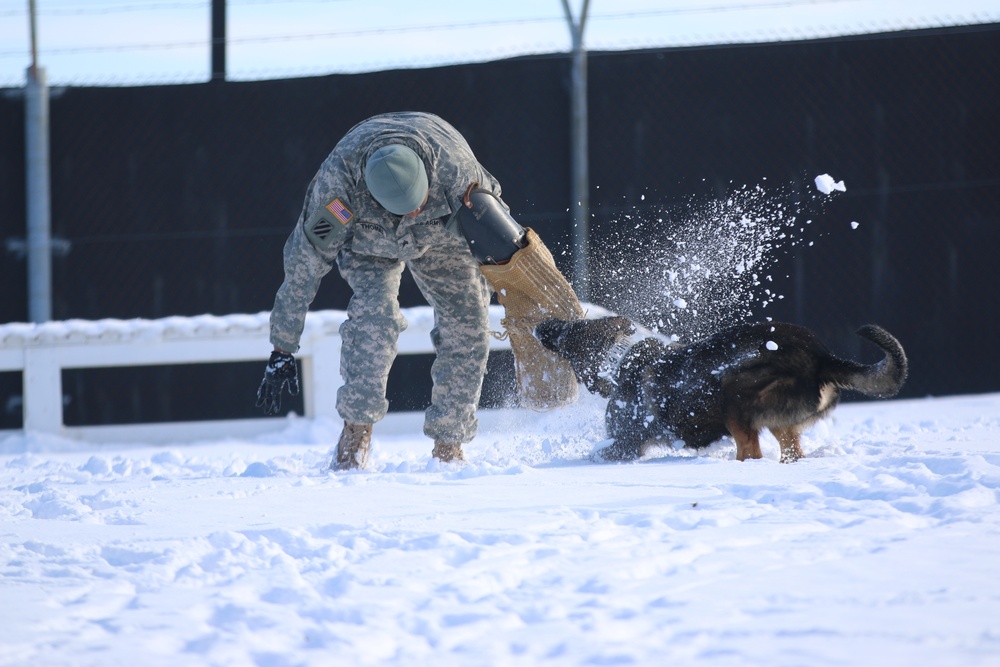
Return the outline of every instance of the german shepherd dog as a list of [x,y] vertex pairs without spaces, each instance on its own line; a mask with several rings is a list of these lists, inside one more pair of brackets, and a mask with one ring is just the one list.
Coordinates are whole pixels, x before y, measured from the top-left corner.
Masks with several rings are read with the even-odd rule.
[[889,333],[877,325],[862,326],[856,333],[881,348],[885,356],[880,362],[867,365],[835,357],[810,329],[787,323],[760,323],[732,327],[687,345],[667,344],[652,335],[633,343],[634,324],[625,317],[615,316],[592,320],[547,320],[536,326],[535,335],[546,348],[567,359],[588,390],[608,398],[605,423],[613,443],[595,453],[594,460],[623,461],[638,459],[650,445],[672,445],[678,441],[691,448],[702,448],[730,434],[736,444],[738,461],[762,458],[759,437],[760,429],[768,428],[780,444],[782,462],[792,462],[802,457],[800,433],[835,409],[842,390],[853,390],[872,397],[885,398],[896,395],[906,379],[908,364],[902,345]]

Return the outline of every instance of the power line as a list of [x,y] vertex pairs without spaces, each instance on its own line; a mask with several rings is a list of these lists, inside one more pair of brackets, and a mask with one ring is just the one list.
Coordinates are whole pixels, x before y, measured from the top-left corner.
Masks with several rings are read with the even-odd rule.
[[[211,0],[195,0],[191,2],[182,2],[174,0],[169,2],[156,2],[135,4],[76,7],[48,7],[38,10],[37,15],[55,16],[105,15],[109,14],[167,10],[190,9],[204,10],[210,8]],[[283,4],[329,4],[347,2],[352,0],[244,0],[238,1],[228,0],[229,7],[240,6]],[[6,10],[0,12],[0,16],[26,16],[26,10]]]

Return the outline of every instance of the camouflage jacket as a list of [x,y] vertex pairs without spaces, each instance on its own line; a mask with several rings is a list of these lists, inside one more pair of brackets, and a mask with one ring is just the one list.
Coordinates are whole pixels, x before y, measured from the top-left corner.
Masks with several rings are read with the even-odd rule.
[[[301,214],[284,247],[284,281],[277,293],[271,315],[271,342],[281,349],[291,352],[297,351],[306,313],[318,290],[321,280],[331,269],[340,250],[404,261],[418,257],[430,246],[460,235],[454,217],[470,184],[474,182],[500,196],[500,184],[478,161],[464,138],[454,127],[433,114],[418,112],[397,112],[375,116],[355,125],[339,142],[321,166],[309,185]],[[411,148],[423,159],[429,182],[428,200],[422,212],[413,218],[395,215],[382,208],[369,193],[364,178],[364,168],[368,158],[376,149],[389,144],[402,144]]]

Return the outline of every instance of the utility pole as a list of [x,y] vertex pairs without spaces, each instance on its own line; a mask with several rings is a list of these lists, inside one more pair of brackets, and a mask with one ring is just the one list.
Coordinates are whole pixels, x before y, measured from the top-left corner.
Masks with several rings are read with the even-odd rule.
[[587,54],[583,45],[583,37],[589,6],[589,0],[583,0],[579,19],[574,21],[568,0],[562,0],[564,11],[569,25],[572,44],[571,105],[571,218],[573,225],[574,252],[573,285],[578,297],[584,301],[589,300],[589,251],[588,247],[589,225],[588,115],[587,100]]
[[225,81],[226,77],[226,0],[212,0],[211,29],[211,81]]
[[28,317],[31,322],[45,322],[52,319],[52,261],[49,144],[49,95],[45,70],[38,66],[35,0],[29,0],[31,64],[27,71],[27,78],[25,90],[25,112],[27,247]]

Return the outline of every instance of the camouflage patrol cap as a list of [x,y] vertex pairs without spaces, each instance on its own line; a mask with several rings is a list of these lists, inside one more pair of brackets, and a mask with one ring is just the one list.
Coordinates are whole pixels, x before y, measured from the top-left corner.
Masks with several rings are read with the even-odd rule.
[[404,145],[391,144],[377,149],[369,158],[365,166],[365,182],[371,194],[382,207],[395,215],[403,215],[413,212],[422,205],[428,190],[428,180],[424,164],[416,152]]

